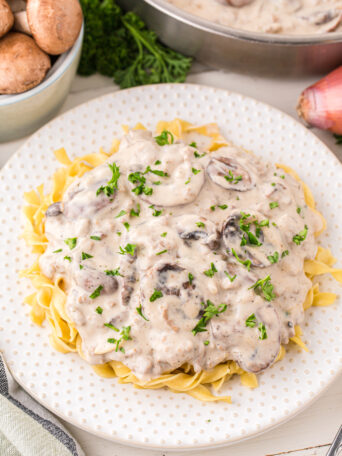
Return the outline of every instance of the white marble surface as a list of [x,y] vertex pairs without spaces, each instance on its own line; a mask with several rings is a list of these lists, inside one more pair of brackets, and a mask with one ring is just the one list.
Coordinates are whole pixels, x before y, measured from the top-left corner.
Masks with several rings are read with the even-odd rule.
[[[326,454],[329,445],[342,421],[342,384],[340,376],[318,400],[305,411],[287,423],[258,437],[230,447],[201,452],[201,456],[264,456],[288,454],[295,456],[322,456]],[[259,78],[226,72],[207,70],[199,65],[195,65],[187,82],[209,85],[243,93],[272,105],[291,115],[296,117],[295,107],[300,92],[307,86],[314,82],[315,78],[288,80]],[[151,451],[121,446],[94,436],[69,424],[65,424],[79,441],[87,456],[163,456],[171,453],[163,451]],[[63,112],[79,104],[117,89],[110,79],[96,75],[89,78],[83,78],[77,77],[74,81],[70,95],[61,110]],[[0,168],[8,159],[24,143],[25,139],[0,144]],[[342,146],[335,145],[335,141],[330,133],[313,130],[331,149],[342,161]],[[172,454],[183,455],[184,451]]]

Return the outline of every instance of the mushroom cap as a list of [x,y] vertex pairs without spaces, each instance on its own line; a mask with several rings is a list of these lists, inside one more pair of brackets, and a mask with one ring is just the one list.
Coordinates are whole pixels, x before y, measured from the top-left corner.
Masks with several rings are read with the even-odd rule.
[[27,13],[28,23],[32,34],[39,47],[47,53],[53,55],[62,54],[72,47],[76,40],[81,29],[83,19],[82,10],[78,0],[28,0],[27,7]]
[[32,38],[24,34],[11,32],[0,40],[0,94],[12,94],[25,92],[39,84],[44,78],[47,72],[51,66],[50,57],[40,49]]
[[14,23],[14,17],[12,12],[6,0],[0,0],[0,38],[6,34],[12,27]]

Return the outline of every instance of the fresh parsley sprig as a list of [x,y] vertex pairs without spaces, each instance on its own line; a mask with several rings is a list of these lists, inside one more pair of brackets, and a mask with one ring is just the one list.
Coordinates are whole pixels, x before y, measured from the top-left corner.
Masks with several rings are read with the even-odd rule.
[[114,161],[112,164],[108,164],[108,165],[112,172],[112,177],[108,182],[106,186],[102,186],[98,188],[96,192],[96,196],[103,192],[107,197],[111,197],[114,193],[115,190],[118,189],[118,181],[120,176],[120,172],[119,168]]
[[271,282],[271,279],[270,274],[263,279],[260,279],[255,282],[249,289],[254,289],[254,291],[258,294],[262,294],[263,298],[268,301],[271,301],[277,297],[273,291],[274,286]]
[[204,312],[202,318],[201,318],[193,329],[192,332],[194,336],[198,333],[201,332],[207,331],[206,326],[209,321],[215,316],[217,316],[222,313],[227,309],[227,304],[220,304],[220,305],[216,307],[210,300],[206,300],[206,305],[203,301],[200,305],[204,306]]

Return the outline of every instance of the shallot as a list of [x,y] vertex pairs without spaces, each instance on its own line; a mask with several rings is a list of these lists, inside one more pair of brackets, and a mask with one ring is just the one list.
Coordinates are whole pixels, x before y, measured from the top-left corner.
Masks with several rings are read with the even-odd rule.
[[297,110],[298,115],[308,124],[322,129],[329,130],[336,134],[342,134],[342,66],[339,67],[317,82],[303,91],[299,99]]

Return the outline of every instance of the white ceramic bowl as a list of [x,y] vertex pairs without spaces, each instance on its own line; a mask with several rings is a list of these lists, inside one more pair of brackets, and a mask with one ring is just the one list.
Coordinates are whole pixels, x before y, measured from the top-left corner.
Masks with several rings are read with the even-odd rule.
[[68,94],[73,79],[76,73],[81,53],[84,30],[83,25],[81,31],[77,40],[72,48],[64,54],[60,55],[47,74],[43,82],[34,88],[24,93],[12,95],[0,95],[0,143],[20,138],[33,132],[53,117],[64,102]]

